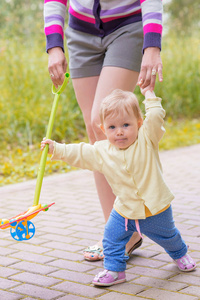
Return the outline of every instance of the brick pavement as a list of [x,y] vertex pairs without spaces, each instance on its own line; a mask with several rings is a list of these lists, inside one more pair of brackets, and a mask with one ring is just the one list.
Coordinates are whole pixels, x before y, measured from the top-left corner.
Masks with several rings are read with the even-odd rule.
[[[9,230],[0,230],[0,300],[36,299],[51,300],[57,299],[62,300],[92,299],[107,300],[134,300],[139,299],[174,300],[196,300],[200,298],[200,184],[200,144],[193,146],[169,151],[161,152],[161,158],[166,179],[176,196],[173,206],[176,225],[180,229],[185,240],[190,246],[191,256],[197,260],[198,268],[192,273],[181,273],[173,263],[163,249],[145,237],[142,247],[136,250],[129,261],[127,268],[127,282],[108,288],[96,288],[90,283],[94,275],[102,269],[102,262],[91,263],[83,260],[82,250],[85,246],[94,244],[103,235],[104,221],[100,206],[95,189],[92,173],[88,171],[75,171],[65,174],[49,176],[44,179],[40,201],[42,203],[57,202],[48,212],[41,212],[33,221],[36,227],[36,234],[31,240],[24,242],[15,242],[10,236]],[[7,186],[0,188],[0,218],[8,218],[26,210],[33,202],[35,186],[35,180]]]

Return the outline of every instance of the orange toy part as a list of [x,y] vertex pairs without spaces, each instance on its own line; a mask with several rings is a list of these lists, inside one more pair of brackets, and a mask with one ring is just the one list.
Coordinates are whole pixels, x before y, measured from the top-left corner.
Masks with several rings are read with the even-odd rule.
[[36,216],[40,211],[44,211],[49,209],[48,208],[54,204],[56,203],[54,202],[48,205],[43,205],[43,206],[40,204],[30,207],[28,210],[16,216],[9,219],[2,219],[0,220],[2,225],[0,225],[0,229],[6,229],[10,227],[12,227],[12,223],[14,225],[13,223],[17,222],[17,223],[23,220],[30,220]]

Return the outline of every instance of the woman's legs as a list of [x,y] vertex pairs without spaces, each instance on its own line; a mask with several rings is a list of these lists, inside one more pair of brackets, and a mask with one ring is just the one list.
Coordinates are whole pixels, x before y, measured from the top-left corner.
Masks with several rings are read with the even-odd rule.
[[[86,126],[88,136],[91,143],[93,143],[97,140],[106,139],[103,133],[99,127],[100,121],[99,116],[99,112],[100,104],[103,98],[107,96],[111,91],[117,88],[124,90],[133,91],[137,83],[138,73],[133,71],[121,68],[111,67],[104,67],[101,72],[100,76],[96,76],[84,78],[79,78],[73,79],[73,84],[77,100],[83,114],[84,119]],[[115,197],[112,191],[105,178],[102,174],[95,172],[94,176],[96,184],[98,194],[106,222],[107,222],[108,218],[113,207]],[[132,246],[140,240],[140,236],[135,232],[133,236],[127,245],[126,251],[128,252]],[[102,246],[102,242],[100,240],[99,245]]]

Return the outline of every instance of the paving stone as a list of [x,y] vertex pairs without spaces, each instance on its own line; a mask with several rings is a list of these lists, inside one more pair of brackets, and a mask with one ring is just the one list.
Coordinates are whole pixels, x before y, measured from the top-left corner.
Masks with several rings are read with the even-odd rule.
[[132,283],[125,282],[124,284],[119,284],[109,287],[109,290],[113,291],[127,294],[131,295],[135,295],[146,289],[147,289],[147,287],[143,285],[139,285]]
[[92,264],[88,265],[84,265],[84,264],[71,261],[67,260],[66,260],[59,259],[52,262],[48,263],[48,265],[56,267],[63,269],[66,269],[74,271],[82,272],[86,272],[95,268],[96,267]]
[[44,275],[35,274],[28,272],[22,272],[24,273],[15,274],[17,275],[10,276],[10,279],[19,281],[23,283],[28,283],[33,284],[33,283],[40,286],[48,287],[58,283],[62,281],[51,277],[43,276]]
[[[37,298],[37,299],[48,300],[54,299],[59,296],[63,295],[63,293],[61,292],[50,289],[45,288],[36,286],[37,285],[26,284],[24,284],[12,289],[12,291],[18,293],[26,295]],[[8,300],[7,298],[6,300]]]
[[108,293],[102,296],[98,297],[98,299],[103,300],[140,300],[143,298],[131,295],[127,295],[119,293],[111,292],[109,293]]
[[62,300],[84,300],[93,299],[91,298],[87,298],[74,295],[70,294],[67,295],[63,297],[57,299]]
[[181,283],[176,281],[176,280],[174,276],[172,281],[166,280],[162,280],[157,278],[147,277],[143,277],[145,276],[138,278],[132,281],[132,283],[136,284],[140,284],[144,286],[149,287],[161,288],[167,290],[174,291],[178,291],[188,286],[186,283]]
[[13,266],[13,267],[20,270],[29,271],[31,270],[34,273],[36,273],[44,275],[49,274],[49,273],[57,270],[57,268],[40,264],[33,263],[24,261],[17,263]]
[[10,249],[6,247],[0,247],[0,252],[2,256],[7,256],[8,255],[16,252],[16,250]]
[[166,279],[170,278],[172,275],[172,273],[164,270],[148,268],[146,267],[141,267],[135,266],[137,267],[130,268],[128,271],[131,273],[140,275],[144,275],[146,276],[159,278]]
[[15,286],[19,285],[19,282],[16,282],[12,280],[3,278],[0,278],[0,288],[3,289],[8,289]]
[[18,300],[23,298],[24,297],[20,294],[17,294],[1,290],[0,291],[0,299],[3,300]]
[[[77,238],[75,238],[68,236],[59,235],[51,233],[48,233],[44,235],[43,238],[48,240],[51,241],[61,241],[62,239],[62,242],[67,244],[68,243],[72,243],[77,241]],[[70,229],[68,234],[71,234],[71,230]]]
[[105,293],[106,290],[102,288],[96,288],[92,286],[85,285],[72,282],[64,282],[54,286],[54,289],[65,292],[74,294],[92,298],[97,297],[102,294]]
[[154,268],[158,268],[164,266],[166,263],[162,261],[150,259],[148,259],[140,257],[136,257],[133,261],[133,263],[136,267],[137,265],[140,266],[144,266]]
[[198,300],[198,298],[187,294],[178,293],[176,292],[167,291],[160,289],[152,288],[140,293],[139,292],[138,296],[145,297],[156,300],[176,300]]
[[43,244],[45,248],[46,247],[53,249],[57,249],[61,250],[74,252],[79,251],[84,247],[77,246],[77,245],[62,243],[57,241],[53,241]]
[[8,257],[0,256],[0,265],[6,267],[6,266],[10,266],[16,263],[16,262],[20,262],[18,261],[20,260],[12,258]]
[[193,272],[191,273],[184,273],[184,274],[182,273],[169,279],[169,280],[178,283],[176,282],[181,282],[191,285],[196,285],[200,286],[200,278],[195,276],[195,273]]
[[12,246],[13,248],[18,250],[25,251],[33,253],[41,254],[45,252],[49,251],[49,249],[44,247],[32,245],[27,243],[19,242],[17,243]]
[[[196,286],[192,285],[182,290],[181,292],[187,294],[193,295],[198,297],[199,299],[200,297],[200,286]],[[199,279],[199,283],[200,285],[200,281]]]
[[26,297],[24,298],[23,296],[23,300],[35,300],[35,298]]
[[84,273],[76,272],[65,270],[59,270],[59,271],[51,273],[51,276],[54,277],[63,279],[73,281],[79,283],[83,283],[88,284],[86,283],[91,283],[91,280],[92,282],[94,276]]
[[34,262],[38,263],[43,264],[50,262],[55,259],[52,257],[47,256],[33,253],[22,251],[18,251],[20,252],[17,252],[9,256],[12,257],[17,258],[21,260],[27,261]]
[[15,274],[19,272],[19,270],[11,269],[13,268],[3,267],[1,265],[0,270],[0,277],[4,277],[5,278],[10,276],[11,275]]
[[59,250],[52,250],[54,251],[50,251],[45,255],[50,255],[52,257],[59,258],[68,259],[74,261],[82,261],[84,259],[82,254],[79,254],[65,251]]

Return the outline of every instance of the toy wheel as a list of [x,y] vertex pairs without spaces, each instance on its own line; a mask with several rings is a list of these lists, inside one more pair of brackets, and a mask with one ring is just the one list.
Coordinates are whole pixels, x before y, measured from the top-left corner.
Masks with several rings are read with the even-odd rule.
[[10,228],[10,233],[13,239],[15,239],[17,241],[21,241],[22,239],[18,236],[15,228]]
[[32,238],[34,236],[35,232],[35,227],[33,223],[29,221],[23,220],[16,226],[16,233],[20,241],[23,240],[28,240]]

